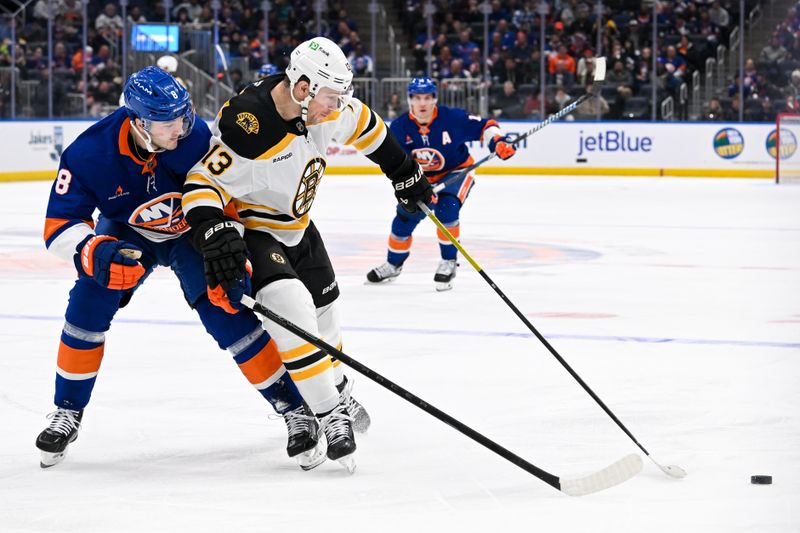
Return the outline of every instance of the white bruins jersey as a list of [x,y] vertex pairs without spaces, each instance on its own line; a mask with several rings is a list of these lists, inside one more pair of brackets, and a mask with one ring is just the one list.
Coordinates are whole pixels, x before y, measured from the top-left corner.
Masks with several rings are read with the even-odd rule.
[[387,136],[387,127],[381,118],[355,97],[343,111],[331,113],[322,123],[306,127],[299,117],[286,122],[278,113],[270,94],[273,87],[284,79],[284,75],[276,75],[250,85],[239,94],[224,104],[214,124],[208,152],[189,172],[184,190],[183,207],[185,213],[202,206],[222,209],[231,201],[246,229],[269,233],[288,247],[297,245],[310,222],[309,214],[326,168],[326,150],[332,141],[353,146],[367,156],[378,148]]

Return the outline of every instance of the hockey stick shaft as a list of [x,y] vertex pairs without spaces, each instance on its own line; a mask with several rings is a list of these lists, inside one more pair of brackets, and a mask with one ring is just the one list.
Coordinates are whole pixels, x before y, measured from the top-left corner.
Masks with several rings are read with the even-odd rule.
[[569,373],[639,448],[649,457],[649,453],[617,417],[553,347],[525,316],[513,303],[455,238],[429,208],[420,201],[417,205],[433,222],[462,255],[492,288],[515,314]]
[[[516,145],[553,122],[559,120],[572,112],[587,100],[595,95],[605,78],[605,58],[597,58],[603,61],[602,69],[598,67],[594,78],[595,88],[594,92],[588,92],[582,95],[566,106],[512,141],[511,144]],[[469,166],[451,175],[437,184],[433,188],[433,192],[436,193],[440,192],[450,184],[462,178],[496,156],[495,151],[491,153]]]
[[388,379],[334,347],[265,307],[248,296],[244,296],[241,300],[243,304],[257,313],[264,316],[305,341],[326,352],[351,368],[453,428],[522,469],[555,488],[561,490],[560,482],[558,477],[534,465],[444,412]]

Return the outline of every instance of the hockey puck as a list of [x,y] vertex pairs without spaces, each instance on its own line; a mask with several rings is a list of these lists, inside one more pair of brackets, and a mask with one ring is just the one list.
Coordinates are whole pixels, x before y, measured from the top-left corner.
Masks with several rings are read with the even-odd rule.
[[764,485],[772,485],[772,476],[766,475],[751,475],[751,484]]

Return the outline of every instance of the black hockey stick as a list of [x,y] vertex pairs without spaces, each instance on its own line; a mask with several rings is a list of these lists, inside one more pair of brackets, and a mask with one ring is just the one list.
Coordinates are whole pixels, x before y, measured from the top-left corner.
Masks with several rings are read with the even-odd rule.
[[[553,122],[559,120],[572,112],[587,100],[592,97],[597,95],[605,81],[606,67],[606,57],[600,57],[595,59],[595,68],[592,91],[585,93],[563,108],[512,141],[511,144],[516,145]],[[434,193],[438,193],[452,183],[462,178],[475,169],[497,156],[495,152],[491,153],[471,165],[452,174],[450,176],[436,184],[433,188]]]
[[616,416],[583,380],[524,315],[509,299],[482,268],[469,254],[428,207],[423,202],[418,202],[417,206],[430,218],[439,229],[481,276],[495,291],[506,304],[581,386],[641,450],[646,455],[666,474],[674,478],[682,478],[686,476],[686,471],[676,465],[661,466],[637,440],[634,436]]
[[408,391],[362,364],[346,354],[265,307],[247,295],[242,298],[243,304],[257,313],[264,316],[300,338],[333,356],[351,368],[475,441],[563,493],[573,496],[585,495],[612,487],[633,477],[642,470],[642,460],[638,454],[630,454],[602,470],[581,478],[563,479],[534,465]]

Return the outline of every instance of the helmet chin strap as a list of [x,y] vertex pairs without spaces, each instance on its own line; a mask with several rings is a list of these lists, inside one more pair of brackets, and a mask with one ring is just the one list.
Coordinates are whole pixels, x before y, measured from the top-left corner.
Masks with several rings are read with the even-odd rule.
[[163,148],[158,148],[154,146],[152,142],[152,138],[149,133],[145,130],[140,131],[138,127],[135,123],[135,120],[131,119],[132,130],[137,137],[144,143],[147,150],[152,153],[158,153],[166,150]]
[[295,83],[291,81],[290,86],[290,97],[294,103],[301,106],[301,118],[304,124],[308,126],[307,122],[308,118],[308,106],[311,101],[313,97],[310,93],[301,101],[299,101],[295,98],[294,93]]

